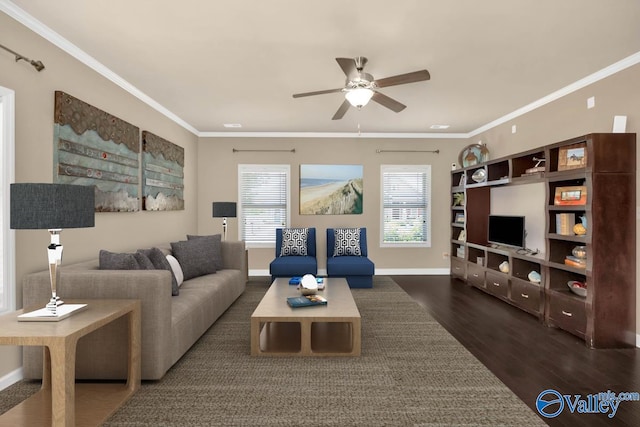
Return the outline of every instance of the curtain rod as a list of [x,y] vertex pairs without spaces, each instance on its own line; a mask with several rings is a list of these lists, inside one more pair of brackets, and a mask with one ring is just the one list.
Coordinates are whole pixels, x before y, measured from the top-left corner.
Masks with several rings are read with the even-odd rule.
[[1,44],[0,43],[0,48],[1,48],[9,52],[15,56],[15,61],[18,62],[19,60],[23,60],[31,64],[38,72],[42,71],[45,67],[43,63],[41,61],[37,60],[32,60],[12,50]]
[[384,150],[378,149],[377,148],[376,153],[432,153],[439,154],[439,149],[435,150]]
[[295,153],[295,149],[238,149],[232,148],[232,152],[236,153],[237,152],[288,152]]

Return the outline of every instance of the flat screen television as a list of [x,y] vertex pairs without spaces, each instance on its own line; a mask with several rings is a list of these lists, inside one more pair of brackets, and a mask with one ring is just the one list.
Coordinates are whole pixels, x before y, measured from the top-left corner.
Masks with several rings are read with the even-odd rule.
[[488,231],[488,242],[497,245],[518,248],[525,248],[525,240],[526,236],[525,229],[525,216],[513,216],[491,215],[489,216]]

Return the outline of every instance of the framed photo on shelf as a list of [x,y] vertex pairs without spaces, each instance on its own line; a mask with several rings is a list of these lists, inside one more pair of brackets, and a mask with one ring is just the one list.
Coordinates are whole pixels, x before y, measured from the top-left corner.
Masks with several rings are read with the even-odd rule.
[[554,205],[585,205],[587,201],[587,190],[586,186],[569,186],[565,187],[557,187],[555,190]]
[[464,213],[456,213],[455,216],[455,223],[464,223],[465,219]]
[[558,167],[558,171],[567,170],[585,167],[587,159],[586,144],[584,143],[563,146],[559,148]]

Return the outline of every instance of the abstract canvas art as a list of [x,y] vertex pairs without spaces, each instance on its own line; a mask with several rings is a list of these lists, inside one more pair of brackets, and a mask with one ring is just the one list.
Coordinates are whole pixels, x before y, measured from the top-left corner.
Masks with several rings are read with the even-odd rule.
[[363,210],[363,165],[300,165],[300,214],[321,215],[362,214]]
[[142,131],[143,146],[142,161],[142,177],[143,209],[153,211],[184,210],[184,148],[170,142],[148,131]]
[[96,212],[130,212],[139,210],[139,173],[140,141],[139,128],[72,96],[60,91],[55,91],[54,123],[54,182],[79,185],[94,186],[95,194]]

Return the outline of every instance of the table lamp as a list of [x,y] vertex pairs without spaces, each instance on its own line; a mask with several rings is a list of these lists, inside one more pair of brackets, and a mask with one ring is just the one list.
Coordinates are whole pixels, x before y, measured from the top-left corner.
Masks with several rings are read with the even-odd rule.
[[62,259],[63,247],[60,243],[60,234],[63,228],[75,228],[94,227],[95,206],[94,186],[86,186],[63,184],[29,183],[10,184],[10,229],[48,229],[51,237],[50,244],[47,249],[52,296],[46,307],[54,316],[57,311],[57,307],[63,303],[57,294],[57,287],[60,275],[59,267]]
[[219,217],[223,217],[223,230],[224,240],[226,240],[227,224],[227,218],[229,217],[236,218],[236,202],[212,202],[212,209],[213,213],[212,215],[214,218]]

